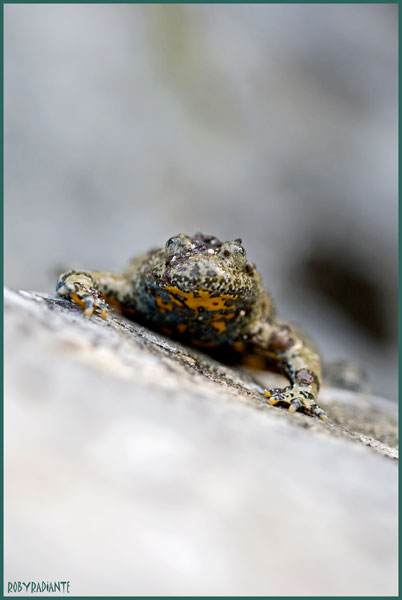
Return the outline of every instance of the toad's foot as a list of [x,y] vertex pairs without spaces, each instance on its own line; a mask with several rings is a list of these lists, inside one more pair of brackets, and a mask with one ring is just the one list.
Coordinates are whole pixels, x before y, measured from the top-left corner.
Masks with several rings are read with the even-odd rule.
[[315,395],[297,385],[280,388],[265,390],[265,396],[268,400],[269,404],[274,405],[281,404],[288,406],[288,410],[291,412],[302,411],[312,416],[314,415],[318,417],[322,420],[327,420],[327,417],[324,411],[315,403]]
[[63,297],[69,297],[83,309],[86,316],[90,317],[96,309],[100,309],[102,318],[106,319],[108,314],[107,305],[99,293],[94,286],[94,280],[91,274],[80,271],[70,270],[59,277],[57,281],[56,288],[57,294]]

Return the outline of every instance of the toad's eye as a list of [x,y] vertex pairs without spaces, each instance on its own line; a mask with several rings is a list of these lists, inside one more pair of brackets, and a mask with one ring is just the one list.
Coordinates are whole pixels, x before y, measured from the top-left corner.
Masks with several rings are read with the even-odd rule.
[[165,246],[165,255],[168,257],[173,256],[174,254],[186,252],[188,250],[192,249],[193,245],[191,238],[183,234],[179,234],[176,236],[171,237],[166,243]]
[[227,242],[223,243],[219,251],[219,254],[228,260],[233,263],[233,265],[239,268],[244,268],[247,262],[245,249],[240,244],[236,241],[232,242]]

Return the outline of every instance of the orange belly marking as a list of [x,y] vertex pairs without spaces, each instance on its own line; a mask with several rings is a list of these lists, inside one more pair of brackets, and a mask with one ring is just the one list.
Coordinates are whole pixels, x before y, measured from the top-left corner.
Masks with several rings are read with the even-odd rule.
[[155,300],[157,305],[159,308],[161,313],[165,313],[167,310],[171,312],[173,309],[173,305],[170,303],[165,302],[160,296],[155,296]]
[[[224,310],[233,306],[234,302],[238,298],[230,295],[225,294],[215,297],[208,292],[203,290],[197,290],[197,297],[194,292],[182,292],[179,288],[172,286],[167,286],[164,288],[168,291],[172,301],[181,306],[182,302],[173,296],[173,294],[182,297],[185,305],[198,315],[199,308],[202,308],[209,312],[214,311]],[[227,301],[232,301],[230,305],[227,305]]]
[[212,319],[210,324],[220,333],[224,332],[227,328],[227,324],[226,320],[230,320],[230,319],[234,318],[235,314],[233,313],[229,313],[227,314],[221,314],[217,315]]

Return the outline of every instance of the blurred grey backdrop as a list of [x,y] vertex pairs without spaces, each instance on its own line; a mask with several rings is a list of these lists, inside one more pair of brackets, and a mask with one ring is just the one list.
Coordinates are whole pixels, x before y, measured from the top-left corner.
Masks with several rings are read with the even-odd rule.
[[397,393],[396,324],[397,286],[397,5],[9,5],[5,9],[5,283],[10,287],[52,292],[57,274],[68,267],[120,270],[132,255],[163,243],[174,233],[202,231],[226,239],[242,237],[250,259],[257,264],[276,301],[280,313],[301,324],[316,341],[325,359],[357,359],[369,374],[374,391],[395,400]]

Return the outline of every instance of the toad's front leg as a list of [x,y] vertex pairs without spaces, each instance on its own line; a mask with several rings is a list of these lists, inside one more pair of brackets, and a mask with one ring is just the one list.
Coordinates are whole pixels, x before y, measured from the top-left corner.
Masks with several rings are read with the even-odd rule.
[[321,366],[318,354],[311,348],[288,326],[273,322],[265,322],[252,339],[252,352],[264,358],[268,366],[286,376],[289,380],[291,385],[281,389],[271,389],[264,391],[269,403],[274,405],[281,404],[288,406],[289,411],[294,412],[300,410],[309,414],[318,416],[322,421],[327,419],[323,410],[317,405],[317,397],[321,382]]
[[71,299],[83,309],[86,316],[91,316],[96,309],[100,310],[102,317],[106,319],[109,305],[121,312],[128,312],[134,302],[133,287],[131,281],[123,275],[118,275],[96,271],[85,271],[71,270],[59,276],[56,285],[56,291],[59,296],[67,297]]

